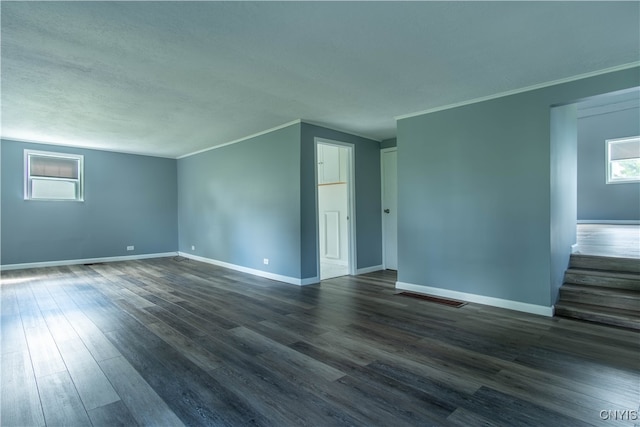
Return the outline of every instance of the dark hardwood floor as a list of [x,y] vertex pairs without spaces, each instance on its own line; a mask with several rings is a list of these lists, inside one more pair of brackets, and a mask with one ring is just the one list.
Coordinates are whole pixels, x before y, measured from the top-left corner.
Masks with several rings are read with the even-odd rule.
[[314,286],[296,287],[192,261],[168,258],[151,260],[3,272],[1,290],[2,367],[1,426],[229,425],[318,426],[348,425],[369,426],[439,426],[527,426],[634,425],[637,421],[640,390],[640,334],[632,331],[566,319],[541,317],[473,304],[457,308],[395,295],[395,273],[387,272],[331,279]]
[[640,258],[640,225],[598,224],[577,224],[577,247],[578,253],[589,255],[630,258]]

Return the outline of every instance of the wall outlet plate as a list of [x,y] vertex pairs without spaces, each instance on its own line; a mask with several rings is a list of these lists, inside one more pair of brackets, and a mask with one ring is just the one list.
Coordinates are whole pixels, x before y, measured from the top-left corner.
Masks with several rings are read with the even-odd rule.
[[134,246],[132,244],[131,246],[127,246],[126,249],[128,251],[132,251],[134,250]]
[[264,264],[267,265],[269,264],[269,260],[268,258],[264,258],[263,261]]
[[195,245],[192,245],[191,248],[192,251],[195,251]]

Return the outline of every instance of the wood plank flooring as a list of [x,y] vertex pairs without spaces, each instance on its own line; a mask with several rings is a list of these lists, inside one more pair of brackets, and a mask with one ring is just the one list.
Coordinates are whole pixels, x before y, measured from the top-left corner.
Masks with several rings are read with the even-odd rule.
[[580,254],[612,257],[633,258],[640,259],[640,225],[597,224],[577,224],[577,249]]
[[1,285],[1,345],[2,356],[0,425],[4,426],[125,425],[331,426],[336,425],[375,426],[608,426],[637,424],[640,394],[640,335],[636,332],[560,318],[547,318],[473,304],[458,308],[394,295],[395,274],[389,271],[323,281],[320,285],[296,287],[180,258],[162,259],[2,272]]

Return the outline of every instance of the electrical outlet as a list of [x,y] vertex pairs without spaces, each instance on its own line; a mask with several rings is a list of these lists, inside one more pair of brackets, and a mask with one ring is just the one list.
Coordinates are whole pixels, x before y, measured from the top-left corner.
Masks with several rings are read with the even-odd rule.
[[263,261],[264,264],[267,265],[269,264],[269,260],[268,258],[264,258]]
[[131,246],[127,246],[126,249],[128,251],[132,251],[134,250],[134,246],[132,244]]
[[195,251],[195,245],[192,245],[191,248],[192,251]]

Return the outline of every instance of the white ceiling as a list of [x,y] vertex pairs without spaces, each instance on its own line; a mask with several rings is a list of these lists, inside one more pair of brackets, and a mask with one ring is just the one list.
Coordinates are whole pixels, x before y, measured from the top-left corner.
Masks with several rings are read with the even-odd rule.
[[640,2],[121,2],[1,2],[2,138],[79,146],[172,157],[176,157],[227,142],[298,119],[305,120],[381,140],[396,136],[394,117],[640,61]]

